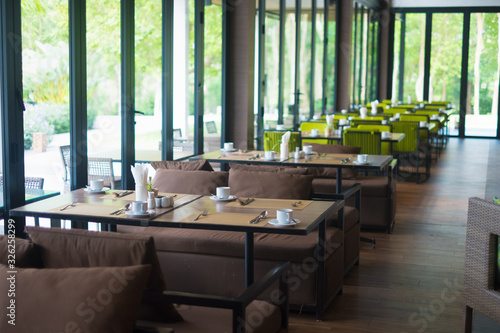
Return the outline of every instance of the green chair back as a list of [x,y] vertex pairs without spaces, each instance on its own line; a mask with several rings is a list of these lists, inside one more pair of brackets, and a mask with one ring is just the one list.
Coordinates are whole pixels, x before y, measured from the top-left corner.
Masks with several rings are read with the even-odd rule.
[[382,120],[378,120],[362,119],[352,119],[350,123],[351,127],[358,127],[361,125],[380,125],[382,124]]
[[[327,128],[327,124],[325,120],[320,122],[316,121],[310,121],[308,122],[302,122],[300,125],[299,130],[302,132],[309,132],[313,129],[318,129],[321,136],[322,135],[323,135],[326,128]],[[328,144],[328,140],[315,139],[307,140],[309,139],[304,139],[303,138],[302,143],[307,143]],[[333,123],[333,128],[339,127],[338,126],[338,120],[334,120]]]
[[393,151],[396,152],[408,153],[413,152],[418,150],[420,138],[419,131],[419,123],[413,121],[409,122],[405,121],[396,121],[391,123],[393,127],[393,132],[398,133],[403,133],[406,135],[402,141],[393,144]]
[[354,128],[346,128],[343,133],[343,145],[347,146],[360,147],[361,149],[360,153],[364,154],[381,155],[381,133],[377,131],[361,131]]
[[[264,151],[279,151],[282,137],[286,132],[282,131],[263,131],[264,147]],[[291,152],[295,151],[296,146],[297,147],[301,148],[301,133],[297,131],[291,133],[288,146],[289,146],[289,151]]]
[[387,119],[385,118],[387,117],[378,115],[376,116],[368,116],[365,118],[358,117],[354,117],[353,120],[364,120],[366,121],[371,120],[376,121],[374,120],[379,120],[379,121]]
[[[386,131],[388,132],[392,132],[392,125],[388,124],[389,125],[371,125],[362,124],[358,125],[357,129],[361,131],[382,132]],[[391,143],[389,142],[381,142],[381,154],[384,155],[392,155],[391,147]]]
[[334,119],[348,119],[349,115],[347,114],[335,114],[334,117]]
[[415,121],[419,122],[422,121],[429,122],[429,116],[424,114],[402,114],[400,117],[400,121]]

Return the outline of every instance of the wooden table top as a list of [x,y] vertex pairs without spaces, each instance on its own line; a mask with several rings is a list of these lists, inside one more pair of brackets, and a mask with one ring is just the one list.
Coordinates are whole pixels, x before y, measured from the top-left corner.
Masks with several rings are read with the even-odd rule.
[[[9,212],[14,216],[32,216],[56,219],[64,219],[87,222],[89,221],[114,224],[144,226],[221,230],[247,232],[260,232],[305,235],[314,230],[327,215],[335,213],[344,206],[344,201],[314,201],[302,200],[296,207],[292,206],[298,200],[263,199],[257,198],[250,204],[243,206],[234,201],[218,201],[206,196],[178,194],[172,208],[156,208],[150,216],[142,217],[134,217],[123,213],[119,215],[110,215],[111,212],[115,211],[135,199],[134,193],[124,197],[115,198],[112,190],[107,193],[95,194],[89,193],[82,188],[71,192],[13,209]],[[276,209],[289,208],[294,209],[294,218],[300,220],[299,224],[283,227],[270,224],[270,220],[276,218]],[[269,214],[267,218],[257,224],[251,224],[247,222],[264,210],[268,210]],[[209,214],[195,221],[194,217],[201,213],[206,208]],[[76,201],[76,205],[61,211],[61,208]]]

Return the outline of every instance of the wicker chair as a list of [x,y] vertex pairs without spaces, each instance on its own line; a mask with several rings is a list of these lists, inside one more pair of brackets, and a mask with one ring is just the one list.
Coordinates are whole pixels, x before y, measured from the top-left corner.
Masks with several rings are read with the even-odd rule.
[[468,333],[472,332],[473,311],[475,310],[500,323],[500,286],[498,282],[495,282],[495,275],[498,275],[498,237],[500,234],[500,205],[478,198],[469,198],[469,210],[467,218],[467,233],[465,247],[464,297],[465,311],[464,332]]
[[[44,178],[40,177],[25,177],[25,189],[43,189],[44,182]],[[0,186],[4,187],[3,186],[3,175],[0,175]]]
[[120,183],[121,179],[119,177],[115,177],[111,158],[106,158],[88,157],[88,177],[89,181],[93,179],[103,179],[105,186],[110,186],[111,189],[120,188]]

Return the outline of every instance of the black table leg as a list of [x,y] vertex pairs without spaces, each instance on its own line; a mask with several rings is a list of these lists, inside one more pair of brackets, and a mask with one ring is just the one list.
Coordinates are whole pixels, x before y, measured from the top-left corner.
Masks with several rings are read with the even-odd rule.
[[316,258],[318,263],[318,267],[316,277],[317,277],[316,290],[316,321],[322,321],[324,316],[325,298],[325,261],[327,260],[326,255],[326,247],[325,243],[326,233],[326,223],[324,219],[318,226],[318,245],[319,249],[318,254],[320,255]]
[[338,194],[342,192],[342,168],[337,168],[336,179],[336,193]]
[[254,233],[252,232],[246,232],[245,247],[245,272],[246,288],[253,284],[254,280],[254,255],[253,257],[254,251]]

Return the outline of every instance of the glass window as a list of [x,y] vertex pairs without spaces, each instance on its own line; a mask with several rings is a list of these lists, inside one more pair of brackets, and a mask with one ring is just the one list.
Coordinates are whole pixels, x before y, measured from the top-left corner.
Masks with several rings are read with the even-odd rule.
[[392,87],[392,91],[391,95],[393,100],[400,100],[400,93],[399,89],[400,79],[399,81],[401,70],[400,72],[401,61],[400,63],[401,47],[401,40],[402,18],[402,14],[397,13],[395,16],[394,39],[394,55],[393,66]]
[[284,85],[283,102],[284,107],[283,114],[283,124],[288,128],[293,126],[293,111],[295,100],[295,66],[296,30],[296,26],[295,3],[291,3],[287,2],[285,17],[285,30],[284,41],[285,45],[284,50],[284,78],[283,87]]
[[204,43],[205,43],[204,50],[205,59],[204,76],[204,150],[206,152],[217,150],[221,147],[222,92],[222,18],[223,12],[221,4],[211,4],[205,6]]
[[313,107],[314,105],[314,115],[320,115],[323,110],[323,72],[324,66],[323,62],[324,56],[324,44],[325,38],[324,34],[325,28],[325,18],[324,11],[322,7],[318,6],[318,7],[315,19],[315,45],[314,74],[314,90],[312,96],[314,99]]
[[68,26],[68,2],[60,0],[34,1],[22,0],[21,4],[22,16],[22,47],[23,97],[26,108],[24,116],[25,177],[38,177],[43,178],[43,188],[52,190],[63,191],[66,176],[61,157],[59,146],[69,144],[69,61]]
[[195,64],[194,60],[195,32],[194,22],[195,0],[179,0],[174,2],[174,58],[173,62],[174,66],[173,116],[174,140],[174,160],[194,154],[194,76]]
[[326,90],[325,94],[326,102],[326,112],[329,113],[334,111],[335,99],[334,101],[335,91],[335,65],[336,43],[336,31],[337,27],[336,16],[336,5],[334,4],[328,8],[328,19],[327,23],[328,27],[327,32],[327,58],[325,63],[326,65]]
[[403,103],[410,95],[412,100],[422,101],[424,94],[424,71],[425,49],[425,38],[426,16],[425,14],[415,13],[408,13],[406,16],[405,45],[404,54],[405,58],[404,63],[404,82]]
[[310,85],[312,76],[311,69],[311,65],[312,61],[311,57],[312,39],[312,5],[310,1],[308,4],[303,3],[302,5],[300,17],[300,38],[298,47],[300,55],[299,58],[299,73],[295,73],[299,78],[299,94],[298,98],[299,102],[299,120],[306,120],[310,118],[310,103],[312,96]]
[[161,160],[161,145],[162,137],[161,133],[162,119],[162,25],[162,0],[135,0],[135,109],[144,113],[144,115],[136,114],[135,119],[135,157],[138,162]]
[[[499,13],[471,13],[468,78],[467,101],[471,101],[467,105],[465,123],[465,135],[470,136],[487,136],[496,137],[498,118],[498,106],[500,67],[500,51],[499,44],[500,28]],[[457,134],[455,127],[450,128]],[[454,116],[455,121],[458,116]]]
[[[121,36],[120,27],[120,1],[109,1],[105,2],[94,0],[88,0],[86,4],[87,17],[87,114],[88,130],[87,134],[89,159],[96,157],[110,157],[114,160],[121,160],[121,75],[120,40]],[[119,177],[121,172],[120,164],[115,163],[114,168],[115,180]]]

